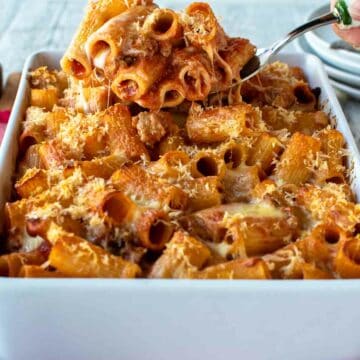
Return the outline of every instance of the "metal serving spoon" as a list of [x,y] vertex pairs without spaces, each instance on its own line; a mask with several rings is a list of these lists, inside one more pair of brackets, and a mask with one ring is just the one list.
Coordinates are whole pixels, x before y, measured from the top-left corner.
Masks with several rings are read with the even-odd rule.
[[327,13],[308,22],[300,26],[293,30],[289,33],[282,39],[276,42],[268,48],[258,49],[255,56],[244,66],[240,73],[241,78],[240,82],[235,83],[231,86],[235,86],[251,78],[259,72],[264,66],[268,64],[272,57],[280,51],[283,47],[296,38],[307,32],[322,26],[328,25],[334,23],[344,23],[343,17],[340,11],[336,10],[333,12]]

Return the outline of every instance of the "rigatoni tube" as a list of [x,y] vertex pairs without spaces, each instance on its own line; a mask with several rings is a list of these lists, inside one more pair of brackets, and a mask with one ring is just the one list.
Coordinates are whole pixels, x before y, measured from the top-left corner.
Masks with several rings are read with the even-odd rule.
[[299,185],[307,181],[310,177],[314,169],[316,156],[320,149],[320,141],[310,136],[299,133],[295,133],[291,138],[286,149],[282,155],[276,169],[276,174],[277,178],[285,183]]

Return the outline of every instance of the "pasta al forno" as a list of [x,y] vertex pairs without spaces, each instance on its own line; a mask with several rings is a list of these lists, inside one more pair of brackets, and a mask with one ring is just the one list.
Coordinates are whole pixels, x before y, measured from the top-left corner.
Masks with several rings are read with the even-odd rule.
[[19,138],[19,152],[12,199],[5,205],[5,222],[4,253],[0,255],[0,276],[19,277],[74,277],[228,279],[315,279],[360,278],[360,208],[351,192],[345,160],[347,154],[343,134],[331,127],[329,117],[318,105],[318,89],[312,89],[301,69],[278,62],[269,65],[253,78],[239,85],[241,69],[255,53],[255,47],[248,39],[228,37],[208,3],[193,3],[181,12],[160,8],[150,1],[97,0],[89,2],[84,18],[61,62],[62,72],[40,67],[29,74],[29,105],[25,113]]
[[186,100],[192,101],[205,99],[212,91],[225,90],[234,81],[239,80],[241,67],[255,54],[255,48],[249,41],[241,39],[233,39],[227,36],[216,18],[209,5],[202,3],[193,3],[181,14],[168,9],[162,9],[148,2],[122,9],[119,5],[112,10],[113,16],[108,17],[109,11],[105,11],[107,4],[97,12],[102,20],[96,20],[90,30],[86,23],[94,16],[95,6],[88,8],[84,21],[62,61],[63,70],[69,75],[82,79],[101,74],[101,78],[107,86],[110,82],[112,92],[123,101],[134,101],[146,108],[153,110],[175,106]]

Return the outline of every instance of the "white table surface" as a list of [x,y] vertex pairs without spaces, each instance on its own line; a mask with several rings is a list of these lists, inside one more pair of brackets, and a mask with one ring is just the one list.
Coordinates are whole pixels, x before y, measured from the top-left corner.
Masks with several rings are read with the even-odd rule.
[[[82,15],[86,0],[0,0],[0,62],[3,66],[5,75],[21,69],[25,59],[31,53],[40,49],[65,49]],[[249,38],[259,47],[267,46],[296,26],[302,23],[311,10],[325,2],[321,0],[209,0],[225,28],[230,35],[238,35]],[[358,144],[360,148],[360,103],[347,97],[342,94],[338,94]],[[190,2],[181,0],[158,0],[159,5],[180,9]],[[291,44],[286,50],[295,50]]]

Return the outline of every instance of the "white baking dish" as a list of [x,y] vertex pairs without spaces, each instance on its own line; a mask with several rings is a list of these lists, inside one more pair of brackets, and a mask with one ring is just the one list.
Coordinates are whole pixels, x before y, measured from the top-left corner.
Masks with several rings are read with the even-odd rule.
[[[4,278],[0,280],[0,359],[13,360],[31,359],[122,360],[136,359],[149,360],[175,360],[207,358],[212,360],[234,358],[280,360],[284,359],[347,360],[360,358],[360,280],[324,281],[263,281],[147,280],[43,279],[29,280]],[[57,67],[61,53],[57,52],[41,52],[30,57],[26,62],[15,105],[0,153],[0,208],[9,195],[11,175],[14,169],[17,150],[17,139],[20,122],[27,104],[27,74],[30,69],[43,65]],[[360,156],[348,125],[321,63],[315,56],[303,54],[279,55],[280,60],[304,69],[313,87],[320,86],[322,90],[321,99],[325,109],[337,118],[337,127],[346,137],[350,155],[349,162],[353,171],[353,189],[360,199],[360,181],[354,174],[360,174]]]

